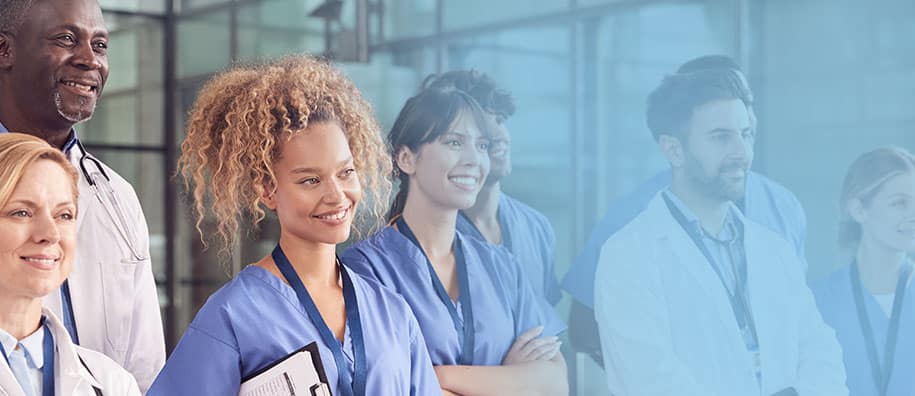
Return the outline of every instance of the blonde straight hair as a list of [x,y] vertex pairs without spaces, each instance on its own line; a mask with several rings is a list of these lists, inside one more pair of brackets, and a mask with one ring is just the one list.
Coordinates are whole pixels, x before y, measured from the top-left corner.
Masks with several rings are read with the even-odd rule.
[[61,166],[70,178],[74,201],[75,202],[78,195],[77,189],[78,173],[61,151],[53,147],[43,140],[28,134],[16,133],[0,133],[0,207],[6,205],[11,195],[29,166],[39,160],[49,160]]

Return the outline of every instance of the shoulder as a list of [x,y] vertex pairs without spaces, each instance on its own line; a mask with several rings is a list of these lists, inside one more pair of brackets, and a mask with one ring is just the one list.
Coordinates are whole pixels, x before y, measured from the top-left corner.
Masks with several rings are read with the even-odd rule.
[[[122,199],[125,204],[130,206],[134,209],[140,211],[142,210],[135,190],[131,184],[116,171],[101,160],[89,153],[88,155],[97,160],[102,170],[108,176],[109,182],[113,189],[119,194],[119,198]],[[79,168],[79,161],[81,154],[75,147],[69,156],[71,161],[77,167],[80,179],[85,179],[85,174]],[[86,162],[87,170],[90,174],[95,170],[93,165],[87,160]]]
[[399,242],[396,237],[397,231],[391,226],[386,226],[378,232],[362,240],[354,242],[345,249],[343,256],[351,256],[360,254],[367,257],[378,256],[382,256],[397,249],[391,249],[391,245],[397,245]]
[[748,195],[752,193],[755,195],[761,192],[772,201],[775,206],[781,211],[788,211],[801,212],[803,215],[803,210],[799,200],[796,195],[784,186],[773,180],[761,174],[754,172],[750,172],[748,177],[749,187],[757,188],[762,191],[748,191]]
[[371,303],[371,311],[383,312],[385,316],[391,319],[402,319],[406,318],[408,313],[412,314],[406,301],[399,294],[373,279],[364,276],[352,270],[347,268],[348,273],[350,276],[355,288],[358,290],[362,300]]
[[296,305],[295,296],[282,292],[283,282],[262,268],[254,266],[249,266],[244,269],[229,282],[211,295],[197,313],[190,325],[195,330],[228,346],[237,349],[237,341],[235,337],[237,326],[249,326],[248,320],[260,317],[276,310],[263,310],[267,306],[278,307],[282,304]]
[[462,243],[462,249],[466,255],[465,259],[469,268],[471,268],[475,265],[482,267],[489,275],[492,280],[501,282],[503,286],[508,287],[515,284],[517,280],[522,274],[520,266],[509,251],[502,246],[490,244],[468,236],[458,231],[455,236]]
[[841,293],[850,286],[850,281],[850,267],[847,265],[835,270],[824,277],[810,282],[810,288],[818,300],[826,300]]
[[523,221],[527,222],[529,226],[539,228],[539,231],[549,234],[553,234],[552,225],[544,214],[523,202],[518,200],[503,193],[500,200],[500,207],[504,206],[510,209],[515,215],[516,221]]

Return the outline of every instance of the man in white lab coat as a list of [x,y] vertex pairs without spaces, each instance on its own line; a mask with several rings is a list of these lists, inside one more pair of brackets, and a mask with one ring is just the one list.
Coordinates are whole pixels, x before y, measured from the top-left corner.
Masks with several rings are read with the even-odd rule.
[[754,133],[747,108],[750,96],[736,74],[726,69],[671,75],[648,97],[647,123],[672,169],[672,185],[655,196],[645,210],[603,245],[595,281],[595,308],[609,388],[616,395],[768,396],[773,395],[847,395],[841,352],[832,330],[824,324],[805,281],[800,260],[790,244],[775,233],[745,217],[733,203],[744,193],[746,176],[753,158]]
[[45,304],[61,319],[73,338],[80,346],[103,353],[132,373],[144,392],[164,364],[165,356],[163,330],[155,284],[150,262],[148,229],[139,201],[131,185],[112,170],[86,153],[76,136],[72,126],[91,117],[108,75],[108,34],[97,0],[0,0],[0,132],[13,131],[31,134],[42,138],[63,151],[80,172],[79,184],[78,251],[71,276],[63,288],[46,299]]

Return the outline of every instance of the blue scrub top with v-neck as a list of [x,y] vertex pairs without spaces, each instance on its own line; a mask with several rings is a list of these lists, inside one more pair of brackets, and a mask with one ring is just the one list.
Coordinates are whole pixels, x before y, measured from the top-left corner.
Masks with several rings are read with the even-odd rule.
[[[848,388],[851,396],[879,396],[878,389],[874,379],[862,329],[858,316],[851,284],[851,265],[838,270],[826,277],[811,284],[811,288],[825,322],[835,330],[837,338],[842,348]],[[886,396],[915,396],[915,346],[915,282],[910,282],[905,291],[900,320],[892,373]],[[884,348],[887,338],[890,320],[875,298],[866,288],[862,288],[867,313],[875,340],[876,350],[882,364],[884,357]]]
[[[261,267],[248,266],[231,281],[211,296],[192,322],[149,391],[147,395],[237,395],[242,379],[312,342],[316,342],[332,393],[339,396],[337,367],[330,349],[324,343],[315,325],[307,316],[293,289],[279,278]],[[441,395],[441,389],[425,347],[423,336],[409,306],[399,296],[373,281],[349,271],[356,293],[365,340],[367,371],[366,395]],[[353,369],[353,346],[348,322],[345,330],[343,348],[351,373]]]
[[[544,326],[543,336],[557,335],[566,330],[566,325],[544,299],[535,294],[524,273],[506,250],[465,236],[459,231],[456,235],[462,246],[468,274],[474,320],[475,343],[471,361],[473,365],[499,365],[517,336],[533,327]],[[350,246],[340,257],[351,269],[369,278],[374,279],[403,296],[412,309],[422,329],[433,365],[457,365],[462,353],[461,343],[448,309],[440,300],[433,284],[424,253],[412,242],[394,227],[388,226],[373,236]]]

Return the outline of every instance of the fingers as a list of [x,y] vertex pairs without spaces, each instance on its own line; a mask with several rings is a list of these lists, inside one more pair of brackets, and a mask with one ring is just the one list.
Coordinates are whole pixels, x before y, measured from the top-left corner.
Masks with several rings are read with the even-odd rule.
[[560,352],[562,343],[561,341],[554,342],[556,343],[546,345],[533,352],[528,356],[531,361],[551,360],[557,356]]
[[528,342],[518,350],[521,356],[528,357],[528,358],[535,354],[538,355],[544,353],[544,351],[551,349],[558,343],[558,338],[554,336],[549,337],[541,337]]
[[515,339],[514,344],[519,344],[522,346],[527,343],[536,338],[543,332],[545,326],[538,326],[527,330],[521,334]]

